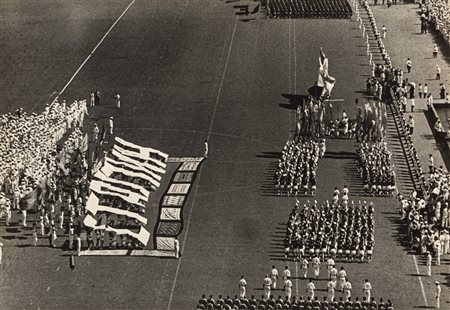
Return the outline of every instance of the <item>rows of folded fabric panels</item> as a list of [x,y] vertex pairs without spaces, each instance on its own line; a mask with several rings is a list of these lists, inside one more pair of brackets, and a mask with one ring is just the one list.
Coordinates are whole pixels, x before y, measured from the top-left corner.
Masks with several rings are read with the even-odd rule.
[[143,147],[116,137],[114,146],[110,152],[106,154],[99,168],[95,171],[90,186],[91,193],[86,204],[86,215],[84,219],[88,242],[88,251],[91,247],[92,235],[102,239],[101,248],[116,249],[116,248],[141,249],[146,246],[151,235],[145,227],[148,221],[145,216],[147,203],[150,197],[150,193],[159,187],[162,176],[166,170],[168,155],[155,149]]

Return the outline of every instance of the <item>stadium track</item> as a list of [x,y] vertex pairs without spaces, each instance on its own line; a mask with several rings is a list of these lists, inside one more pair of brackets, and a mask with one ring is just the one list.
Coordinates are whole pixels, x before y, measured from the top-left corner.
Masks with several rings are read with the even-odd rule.
[[[210,135],[210,156],[204,164],[184,211],[185,228],[181,235],[183,254],[182,260],[117,257],[78,257],[76,269],[71,272],[63,252],[44,247],[28,248],[29,240],[5,240],[4,256],[7,263],[1,274],[1,303],[3,309],[61,309],[69,306],[73,309],[192,309],[202,294],[237,294],[237,280],[244,273],[249,284],[249,294],[261,295],[262,278],[273,263],[282,268],[280,241],[294,199],[275,197],[271,187],[274,164],[282,147],[294,128],[294,112],[279,105],[288,103],[280,94],[295,92],[303,95],[317,78],[318,49],[322,45],[330,59],[330,72],[338,81],[332,97],[345,99],[343,103],[335,106],[335,117],[346,110],[350,117],[354,117],[353,100],[361,95],[369,68],[361,35],[354,22],[349,20],[257,20],[245,23],[236,20],[231,5],[218,1],[179,1],[137,0],[64,92],[60,99],[87,98],[91,90],[100,89],[104,102],[111,105],[115,90],[122,95],[122,109],[98,108],[95,115],[114,115],[117,134],[136,143],[158,148],[174,156],[194,156],[202,154],[203,140]],[[0,1],[2,16],[1,63],[4,73],[0,79],[2,94],[1,113],[23,106],[27,111],[39,111],[52,100],[130,1],[81,1],[69,4],[64,1],[14,2]],[[362,296],[362,283],[367,276],[373,284],[375,297],[392,298],[397,309],[410,309],[423,304],[419,283],[412,275],[416,274],[413,261],[399,245],[395,199],[369,198],[376,206],[376,228],[374,261],[370,264],[345,264],[355,291],[354,296]],[[329,154],[319,163],[317,200],[321,202],[331,197],[333,186],[350,185],[351,191],[357,191],[362,186],[353,168],[353,141],[335,140],[328,143]],[[305,280],[296,280],[294,291],[304,295]],[[299,270],[294,262],[288,262],[292,271]],[[325,288],[325,281],[319,281],[319,289]],[[19,16],[13,12],[26,7]],[[353,200],[365,199],[350,195]]]

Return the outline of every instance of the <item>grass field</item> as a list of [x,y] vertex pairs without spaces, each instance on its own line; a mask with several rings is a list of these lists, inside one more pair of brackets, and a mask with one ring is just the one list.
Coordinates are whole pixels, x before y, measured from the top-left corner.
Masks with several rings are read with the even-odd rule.
[[[180,237],[183,257],[178,260],[168,259],[119,257],[77,257],[75,270],[71,272],[64,252],[43,246],[29,248],[30,239],[13,237],[15,232],[0,228],[4,245],[4,262],[1,268],[0,305],[5,309],[193,309],[202,294],[237,294],[239,275],[244,274],[249,284],[249,294],[261,295],[262,278],[274,263],[280,269],[287,263],[296,276],[301,268],[295,262],[282,262],[280,245],[288,215],[294,205],[294,198],[276,197],[271,186],[275,163],[282,146],[293,133],[295,112],[281,106],[287,103],[282,94],[304,94],[317,78],[319,48],[323,47],[330,60],[330,73],[338,80],[332,97],[345,100],[333,107],[335,118],[345,110],[353,118],[353,99],[361,98],[365,80],[370,72],[362,36],[354,20],[268,20],[240,21],[233,13],[232,4],[210,0],[136,0],[64,91],[59,99],[87,98],[91,90],[99,89],[106,104],[111,106],[116,90],[123,97],[121,110],[103,106],[92,112],[98,122],[110,115],[114,116],[117,134],[135,143],[160,149],[172,156],[202,156],[204,139],[209,140],[210,156],[202,166],[183,212],[184,228]],[[28,111],[41,111],[66,84],[94,47],[131,1],[42,1],[37,2],[21,1],[0,1],[2,34],[0,49],[2,73],[0,80],[2,114],[22,105]],[[391,298],[398,309],[425,307],[413,259],[400,244],[402,238],[396,212],[397,204],[393,198],[358,197],[361,185],[353,160],[353,140],[328,140],[326,156],[319,163],[317,201],[330,199],[335,186],[350,185],[352,200],[372,200],[376,207],[376,228],[374,261],[370,264],[345,264],[354,288],[354,296],[362,296],[362,285],[366,277],[372,282],[375,297]],[[305,295],[306,282],[295,278],[294,293]],[[323,291],[327,281],[321,280],[316,285]],[[428,301],[433,298],[428,288]]]

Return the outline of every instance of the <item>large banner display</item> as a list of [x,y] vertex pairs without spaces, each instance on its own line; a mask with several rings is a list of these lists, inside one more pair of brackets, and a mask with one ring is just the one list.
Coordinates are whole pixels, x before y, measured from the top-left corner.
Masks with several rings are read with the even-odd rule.
[[94,230],[101,230],[110,234],[129,237],[140,243],[141,247],[146,246],[151,235],[145,227],[148,221],[144,215],[151,191],[156,190],[160,185],[161,177],[166,171],[168,155],[155,149],[140,146],[116,137],[114,146],[111,152],[106,155],[94,176],[90,184],[91,193],[88,199],[86,208],[87,214],[84,220],[84,225]]

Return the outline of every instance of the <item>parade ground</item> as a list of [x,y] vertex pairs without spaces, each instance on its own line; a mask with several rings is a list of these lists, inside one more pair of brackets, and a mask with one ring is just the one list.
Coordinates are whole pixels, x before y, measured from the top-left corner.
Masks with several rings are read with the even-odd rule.
[[[197,174],[183,211],[183,228],[180,236],[181,258],[114,256],[75,256],[75,270],[69,269],[69,255],[60,248],[51,249],[46,238],[40,238],[37,248],[32,246],[31,229],[19,226],[20,213],[13,213],[13,226],[0,225],[3,259],[0,269],[0,309],[194,309],[202,295],[237,295],[240,276],[244,275],[248,283],[247,295],[262,296],[263,277],[275,264],[280,271],[288,265],[293,275],[293,295],[305,297],[307,280],[301,278],[300,263],[283,259],[283,241],[289,214],[296,203],[294,197],[278,197],[272,183],[281,150],[295,130],[295,109],[283,95],[304,95],[317,79],[320,46],[329,57],[329,72],[337,81],[333,91],[333,119],[341,118],[344,110],[352,120],[356,115],[354,99],[364,100],[365,83],[371,71],[364,41],[355,19],[266,19],[257,14],[246,16],[235,16],[235,1],[203,0],[150,0],[8,1],[0,0],[2,35],[0,39],[1,91],[0,114],[9,113],[22,106],[27,113],[40,112],[60,94],[58,100],[88,99],[91,91],[100,90],[102,105],[89,109],[90,122],[104,123],[110,116],[114,117],[116,135],[137,144],[158,149],[174,157],[203,157],[205,139],[209,144],[209,154]],[[438,279],[442,286],[441,308],[449,309],[449,255],[444,256],[440,267],[433,267],[433,277],[427,277],[424,257],[412,255],[407,249],[406,230],[399,218],[399,202],[393,197],[363,196],[363,184],[357,170],[354,139],[327,139],[327,152],[318,165],[316,197],[299,197],[301,204],[316,200],[320,203],[331,199],[335,187],[349,186],[351,201],[373,201],[375,208],[375,246],[372,263],[337,263],[337,269],[344,265],[353,286],[353,296],[362,298],[363,284],[366,277],[372,284],[374,298],[391,299],[396,309],[409,310],[434,306],[434,281]],[[315,293],[322,299],[326,294],[325,265]],[[114,108],[114,96],[117,91],[122,99],[121,109]],[[399,5],[388,12],[395,18],[403,14]],[[62,245],[68,237],[61,235],[56,244]],[[387,41],[386,45],[390,53],[401,53],[392,49]],[[415,17],[412,4],[408,13]],[[407,34],[418,29],[403,29]],[[273,294],[285,296],[280,289]],[[158,208],[156,198],[151,207]]]

